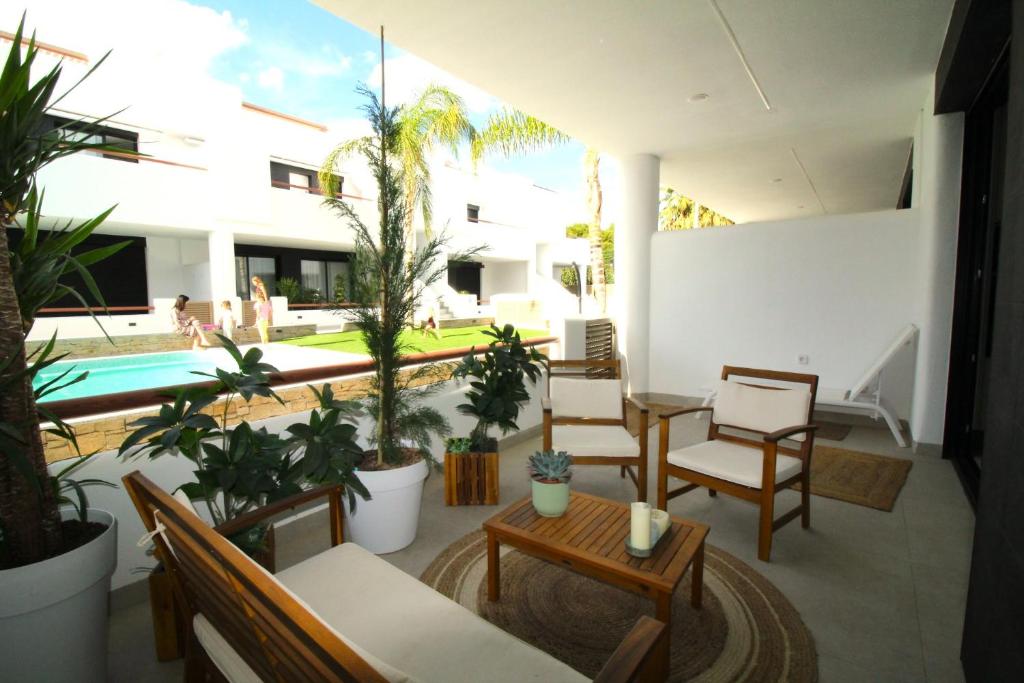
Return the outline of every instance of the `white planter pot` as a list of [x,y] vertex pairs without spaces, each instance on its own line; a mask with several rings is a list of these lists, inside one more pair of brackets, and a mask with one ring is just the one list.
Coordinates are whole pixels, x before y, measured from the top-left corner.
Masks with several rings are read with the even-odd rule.
[[[27,566],[0,571],[0,640],[6,653],[0,678],[11,681],[82,682],[102,682],[107,680],[108,593],[117,558],[117,536],[116,519],[106,511],[88,508],[88,519],[109,526],[102,534],[85,545],[62,555]],[[61,510],[65,519],[75,516],[73,510]]]
[[358,471],[357,476],[370,492],[372,500],[364,500],[357,496],[355,510],[350,509],[346,497],[345,538],[376,554],[384,554],[397,551],[410,545],[416,537],[424,481],[429,473],[428,464],[422,461],[397,469],[378,471]]

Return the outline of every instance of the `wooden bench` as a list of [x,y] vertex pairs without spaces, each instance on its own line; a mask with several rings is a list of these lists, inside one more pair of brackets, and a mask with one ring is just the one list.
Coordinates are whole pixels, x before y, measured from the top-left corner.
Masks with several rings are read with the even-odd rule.
[[[152,531],[157,555],[169,572],[188,632],[186,646],[186,681],[398,681],[513,680],[578,681],[587,679],[558,660],[504,632],[353,543],[342,543],[341,487],[324,486],[272,504],[212,529],[195,514],[136,470],[122,480],[148,530]],[[221,535],[236,532],[319,497],[329,500],[332,548],[273,576],[251,560]],[[607,683],[662,680],[654,656],[668,635],[662,623],[642,615],[595,680]]]

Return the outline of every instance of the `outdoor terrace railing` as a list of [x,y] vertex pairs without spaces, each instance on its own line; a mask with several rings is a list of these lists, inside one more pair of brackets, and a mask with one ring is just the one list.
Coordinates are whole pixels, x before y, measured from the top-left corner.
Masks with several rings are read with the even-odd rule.
[[[272,180],[271,185],[276,188],[289,190],[296,189],[301,190],[306,193],[321,196],[323,195],[322,188],[293,184],[283,181],[278,181]],[[368,198],[360,196],[343,193],[335,193],[335,197],[339,198],[352,199],[363,201],[368,201]]]
[[[169,392],[177,389],[178,385],[47,402],[46,407],[54,415],[65,420],[115,412],[155,407],[167,401]],[[271,387],[295,385],[339,378],[371,372],[374,368],[373,360],[368,359],[332,365],[297,369],[273,373],[270,378]],[[486,344],[404,355],[399,364],[404,367],[432,362],[460,359],[470,353],[483,353],[487,348]],[[537,346],[558,342],[558,337],[546,336],[522,340],[523,346]],[[214,387],[217,381],[189,383],[190,387]]]

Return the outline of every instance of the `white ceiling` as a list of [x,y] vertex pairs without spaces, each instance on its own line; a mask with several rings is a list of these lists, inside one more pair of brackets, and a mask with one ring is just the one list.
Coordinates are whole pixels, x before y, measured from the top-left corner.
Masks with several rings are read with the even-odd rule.
[[[595,0],[574,2],[487,0],[313,0],[339,16],[373,33],[384,24],[388,41],[423,58],[597,148],[614,154],[653,153],[662,157],[662,182],[739,221],[894,208],[918,113],[924,105],[954,0],[719,0],[718,5],[773,109],[766,110],[710,0]],[[695,92],[711,95],[705,102],[688,102]]]

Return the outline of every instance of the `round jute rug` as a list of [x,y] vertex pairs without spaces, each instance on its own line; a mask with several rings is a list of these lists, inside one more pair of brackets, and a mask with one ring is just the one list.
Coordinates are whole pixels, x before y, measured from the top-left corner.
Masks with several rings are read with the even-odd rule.
[[[420,580],[505,630],[547,652],[589,677],[594,677],[640,615],[654,616],[652,601],[503,546],[501,562],[501,601],[491,604],[486,598],[486,537],[482,531],[472,532],[450,545],[428,566]],[[705,558],[703,609],[695,610],[689,604],[690,582],[687,574],[674,594],[671,642],[671,681],[732,681],[813,682],[817,680],[817,660],[813,639],[793,606],[770,582],[742,561],[709,544]]]

